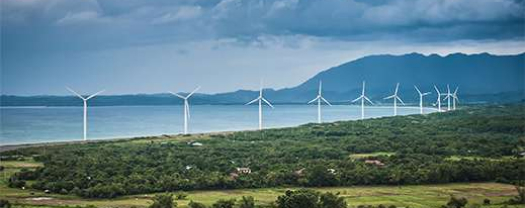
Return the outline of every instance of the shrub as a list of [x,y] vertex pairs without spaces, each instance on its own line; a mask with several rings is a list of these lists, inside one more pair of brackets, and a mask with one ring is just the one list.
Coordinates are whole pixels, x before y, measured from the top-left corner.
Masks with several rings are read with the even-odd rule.
[[228,200],[219,200],[211,206],[213,207],[211,208],[233,208],[235,204],[235,199],[232,199]]
[[491,204],[491,200],[487,198],[486,198],[483,200],[483,204],[486,205],[490,205]]
[[171,194],[158,194],[160,195],[155,195],[155,197],[153,199],[153,204],[150,205],[149,208],[173,208],[177,207],[177,203],[173,201],[173,195]]
[[242,196],[241,200],[240,201],[239,208],[254,208],[255,206],[255,201],[253,197],[251,196]]
[[204,204],[196,202],[190,201],[190,203],[188,204],[190,208],[206,208],[206,206]]
[[468,202],[468,200],[467,199],[463,197],[461,198],[457,198],[453,196],[452,195],[448,203],[447,204],[448,207],[456,208],[460,208],[465,207]]

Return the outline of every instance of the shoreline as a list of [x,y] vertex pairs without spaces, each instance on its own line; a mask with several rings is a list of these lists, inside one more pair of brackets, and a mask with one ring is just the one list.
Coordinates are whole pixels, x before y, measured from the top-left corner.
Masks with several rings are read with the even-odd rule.
[[[0,145],[0,153],[13,150],[24,148],[40,147],[49,146],[63,145],[74,144],[86,143],[105,142],[111,142],[126,141],[143,138],[150,137],[157,138],[169,136],[170,137],[176,137],[185,136],[183,133],[173,134],[166,133],[168,134],[146,135],[134,135],[118,137],[99,138],[95,138],[90,140],[85,141],[81,140],[51,141],[45,141],[33,143],[12,144]],[[228,133],[237,132],[252,131],[256,131],[258,129],[245,129],[241,130],[227,130],[221,131],[199,132],[187,134],[190,136],[207,135],[211,135]],[[264,129],[271,129],[288,128],[297,127],[308,124],[313,122],[305,123],[291,126],[269,127]],[[436,108],[428,107],[423,108],[427,111],[423,114],[426,115],[437,112]],[[419,107],[411,106],[405,106],[403,107],[399,107],[397,108],[414,109],[419,109]],[[389,106],[368,106],[368,108],[392,108]],[[364,120],[372,119],[388,117],[393,117],[390,115],[384,115],[386,116],[374,117],[367,118]],[[329,122],[324,123],[331,123],[345,121],[356,121],[361,119],[357,119],[355,120],[341,120]],[[398,116],[403,116],[418,115],[420,114],[407,114]]]

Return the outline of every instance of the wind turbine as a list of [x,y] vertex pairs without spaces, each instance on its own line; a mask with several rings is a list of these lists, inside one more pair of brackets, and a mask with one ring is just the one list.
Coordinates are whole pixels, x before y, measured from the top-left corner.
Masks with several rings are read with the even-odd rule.
[[307,103],[310,104],[313,102],[317,101],[318,109],[318,123],[321,123],[321,119],[322,115],[321,110],[321,101],[322,101],[329,105],[329,106],[333,106],[323,97],[322,96],[322,81],[320,81],[319,84],[319,89],[317,97],[316,97],[312,100]]
[[420,99],[419,103],[420,109],[420,114],[423,114],[423,97],[427,95],[431,94],[431,92],[422,93],[418,88],[418,87],[414,85],[414,86],[418,93],[420,98],[419,101]]
[[361,119],[364,119],[365,117],[364,112],[365,100],[369,102],[369,103],[373,105],[373,103],[369,98],[365,96],[365,81],[363,81],[362,87],[362,91],[361,96],[352,101],[352,103],[357,102],[359,100],[361,100]]
[[386,99],[393,99],[394,101],[394,116],[397,116],[397,101],[398,99],[401,103],[401,104],[405,105],[404,103],[397,94],[398,94],[399,84],[400,83],[397,83],[394,94],[390,96],[383,98]]
[[441,112],[441,97],[442,95],[439,90],[436,86],[435,84],[434,87],[437,93],[437,100],[435,104],[437,104],[438,108],[438,112]]
[[451,99],[453,95],[451,94],[449,85],[447,83],[447,92],[445,98],[442,100],[447,100],[447,111],[450,111],[451,109]]
[[184,134],[188,134],[188,120],[190,117],[190,112],[188,99],[197,91],[200,89],[200,86],[199,86],[186,96],[183,96],[176,93],[170,92],[168,92],[184,100]]
[[68,87],[66,87],[66,89],[74,94],[78,97],[83,100],[83,140],[86,141],[87,141],[87,101],[92,98],[105,91],[106,90],[102,90],[98,92],[87,97],[85,97],[76,92]]
[[457,92],[459,87],[456,87],[456,88],[452,95],[453,99],[453,110],[456,110],[456,102],[460,103],[459,102],[459,99],[457,95]]
[[259,130],[262,130],[262,121],[263,123],[262,116],[262,102],[264,102],[269,106],[272,108],[274,108],[274,106],[268,101],[263,97],[263,93],[262,80],[260,86],[259,96],[253,100],[245,104],[245,105],[249,105],[253,103],[258,101],[259,113]]

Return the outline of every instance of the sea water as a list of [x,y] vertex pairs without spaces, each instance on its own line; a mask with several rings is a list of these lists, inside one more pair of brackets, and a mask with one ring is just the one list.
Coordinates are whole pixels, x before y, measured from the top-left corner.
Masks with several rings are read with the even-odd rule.
[[[83,107],[0,107],[0,145],[6,145],[66,141],[80,141],[83,137]],[[166,134],[177,134],[183,132],[183,106],[104,106],[104,107],[88,107],[88,139],[106,139],[125,138],[141,136],[152,136]],[[241,105],[192,105],[190,108],[189,133],[199,133],[244,130],[253,130],[258,128],[258,105],[249,106]],[[317,105],[275,105],[274,110],[266,106],[263,109],[263,124],[265,128],[289,127],[309,123],[317,122]],[[361,106],[341,105],[322,106],[323,122],[360,119],[361,113]],[[367,118],[393,116],[393,108],[386,106],[379,107],[367,106],[365,112]],[[416,107],[401,107],[397,109],[399,115],[418,114],[420,109]],[[425,113],[435,112],[435,109],[425,109]]]

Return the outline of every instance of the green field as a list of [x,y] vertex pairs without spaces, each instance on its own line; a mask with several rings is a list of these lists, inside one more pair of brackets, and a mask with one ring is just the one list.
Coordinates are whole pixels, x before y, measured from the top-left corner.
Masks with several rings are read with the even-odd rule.
[[[494,183],[463,183],[459,184],[426,185],[408,186],[369,186],[316,188],[315,190],[330,192],[339,192],[341,196],[344,196],[350,207],[360,205],[395,205],[399,207],[412,207],[416,208],[431,207],[438,207],[446,203],[449,198],[450,194],[457,196],[465,197],[469,200],[469,204],[482,204],[483,199],[487,198],[491,200],[493,205],[484,207],[502,207],[501,203],[507,200],[516,194],[513,186],[509,185]],[[88,200],[75,197],[59,195],[48,195],[41,193],[34,195],[30,195],[31,191],[25,190],[18,190],[2,187],[0,197],[9,200],[14,203],[28,205],[79,205],[83,206],[88,205],[94,205],[98,207],[145,207],[149,205],[152,194],[129,196],[108,200]],[[288,188],[273,188],[269,189],[249,189],[217,191],[194,191],[188,192],[188,200],[178,200],[179,207],[185,207],[190,200],[201,202],[210,205],[219,199],[224,199],[239,198],[242,196],[253,196],[256,200],[258,204],[268,204],[275,201],[276,197],[283,194]],[[517,207],[525,207],[525,206],[514,206]]]
[[[486,197],[492,201],[492,205],[482,207],[501,207],[501,204],[516,195],[516,191],[512,185],[496,183],[458,183],[456,184],[423,185],[403,186],[366,186],[342,187],[312,188],[317,191],[338,193],[343,196],[351,207],[355,207],[359,205],[395,205],[399,207],[411,207],[415,208],[432,207],[438,207],[446,203],[451,195],[468,198],[470,205],[481,204]],[[2,179],[0,185],[0,199],[7,199],[17,207],[37,208],[56,207],[78,205],[82,206],[93,205],[100,207],[147,207],[151,202],[151,197],[155,194],[145,194],[120,197],[113,199],[83,199],[79,197],[70,195],[48,194],[38,190],[24,190],[17,188],[8,188],[3,174],[9,175],[23,168],[34,168],[42,165],[29,159],[25,161],[6,161],[1,164],[7,168],[2,172]],[[259,189],[222,190],[212,191],[189,191],[187,200],[177,200],[179,207],[186,207],[190,200],[210,205],[220,199],[238,199],[243,196],[253,196],[258,204],[270,204],[287,190],[297,188],[265,188]],[[366,156],[381,155],[388,155],[388,153],[375,153]],[[525,206],[509,206],[513,207],[525,207]]]

